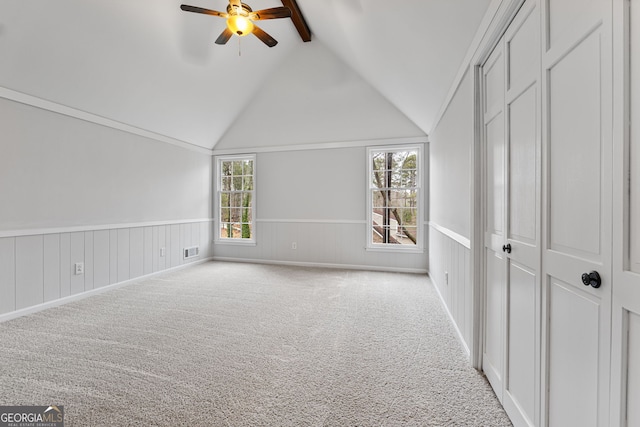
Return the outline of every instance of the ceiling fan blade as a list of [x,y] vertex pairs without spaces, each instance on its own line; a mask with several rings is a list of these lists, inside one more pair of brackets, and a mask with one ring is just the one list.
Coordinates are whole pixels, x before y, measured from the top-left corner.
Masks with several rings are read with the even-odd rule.
[[258,26],[254,25],[254,27],[253,34],[269,47],[274,47],[278,42],[272,37],[260,28]]
[[277,7],[275,8],[265,9],[253,12],[249,14],[249,18],[254,21],[258,20],[262,20],[283,18],[287,18],[292,16],[291,10],[286,7]]
[[198,13],[215,16],[226,18],[228,17],[228,14],[226,13],[194,6],[186,5],[184,4],[179,7],[184,11]]
[[224,30],[215,41],[216,44],[222,45],[226,44],[233,34],[233,33],[229,28],[225,28]]

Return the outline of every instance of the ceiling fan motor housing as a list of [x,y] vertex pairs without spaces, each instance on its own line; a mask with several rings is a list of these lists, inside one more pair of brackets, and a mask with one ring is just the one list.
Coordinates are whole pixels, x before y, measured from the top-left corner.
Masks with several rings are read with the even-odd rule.
[[234,15],[238,14],[244,16],[248,16],[252,11],[251,7],[244,3],[241,3],[242,10],[239,11],[238,8],[234,8],[231,4],[227,5],[227,13],[230,15]]

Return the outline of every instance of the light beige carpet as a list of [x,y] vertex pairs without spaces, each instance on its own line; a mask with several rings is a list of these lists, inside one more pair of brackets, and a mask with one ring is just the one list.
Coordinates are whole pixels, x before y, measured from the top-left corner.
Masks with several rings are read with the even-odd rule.
[[301,268],[212,262],[160,276],[79,301],[0,324],[0,405],[65,405],[66,426],[506,426],[511,425],[485,378],[471,368],[427,276],[421,275]]

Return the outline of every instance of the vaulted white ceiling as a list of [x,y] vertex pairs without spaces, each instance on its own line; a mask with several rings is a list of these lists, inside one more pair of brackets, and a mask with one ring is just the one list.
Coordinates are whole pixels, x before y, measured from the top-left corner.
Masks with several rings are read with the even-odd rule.
[[[418,136],[429,132],[491,0],[297,0],[314,37],[310,43],[302,43],[290,19],[262,21],[258,25],[280,42],[270,49],[253,36],[232,39],[224,47],[213,43],[225,26],[224,19],[180,11],[180,3],[224,11],[227,0],[61,0],[53,1],[0,1],[0,86],[201,147],[232,149],[236,146],[278,145],[363,139]],[[282,6],[279,0],[247,0],[254,10]]]

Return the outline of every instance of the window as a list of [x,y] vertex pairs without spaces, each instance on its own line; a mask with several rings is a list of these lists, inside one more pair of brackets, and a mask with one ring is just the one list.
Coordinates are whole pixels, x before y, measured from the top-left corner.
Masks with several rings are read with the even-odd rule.
[[410,147],[374,147],[368,149],[368,184],[368,248],[410,250],[422,249],[422,214],[421,155],[421,149],[418,145]]
[[254,218],[255,184],[254,180],[255,174],[255,156],[242,156],[218,157],[217,161],[218,225],[217,242],[250,243],[255,243],[255,236]]

